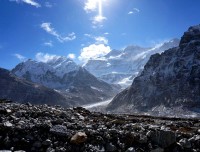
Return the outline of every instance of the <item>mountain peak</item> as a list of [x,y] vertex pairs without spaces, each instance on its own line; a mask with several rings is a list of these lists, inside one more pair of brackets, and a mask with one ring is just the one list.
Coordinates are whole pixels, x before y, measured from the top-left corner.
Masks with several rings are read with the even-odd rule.
[[189,30],[185,32],[181,39],[180,46],[187,44],[190,42],[195,41],[200,41],[200,23],[199,25],[193,26],[192,26],[188,29]]
[[[194,26],[190,27],[188,31],[184,33],[180,43],[180,47],[171,48],[160,54],[155,54],[151,56],[140,75],[135,78],[130,88],[128,88],[122,92],[117,95],[113,100],[108,107],[108,109],[116,111],[119,110],[120,112],[129,110],[133,112],[144,112],[149,114],[162,115],[171,115],[177,114],[177,116],[183,115],[177,111],[173,108],[179,109],[187,112],[193,115],[196,115],[196,111],[199,111],[200,107],[200,93],[199,95],[200,87],[200,77],[199,79],[200,71],[199,61],[200,57],[200,26]],[[167,108],[169,112],[165,113]],[[159,107],[164,107],[162,109]]]

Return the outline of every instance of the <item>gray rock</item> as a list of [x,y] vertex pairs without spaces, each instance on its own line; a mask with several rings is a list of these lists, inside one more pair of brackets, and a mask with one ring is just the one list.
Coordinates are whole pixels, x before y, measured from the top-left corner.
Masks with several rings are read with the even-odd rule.
[[70,134],[69,133],[66,126],[60,125],[57,125],[53,126],[51,129],[50,127],[50,132],[55,134],[58,135],[66,136]]
[[50,147],[50,148],[47,149],[46,152],[55,152],[55,149],[54,149]]
[[115,151],[117,148],[115,147],[116,146],[111,143],[107,143],[106,146],[106,151],[111,152]]
[[7,127],[12,127],[14,125],[8,121],[4,123],[4,126]]
[[161,148],[165,148],[171,145],[176,142],[176,137],[175,133],[169,130],[157,130],[159,131],[155,131],[151,133],[150,138],[154,143],[158,144]]
[[136,152],[134,148],[132,147],[131,147],[127,149],[126,152]]
[[144,135],[140,134],[140,137],[138,142],[142,144],[143,144],[147,143],[147,139],[148,140],[146,135]]
[[34,147],[39,148],[42,146],[42,145],[40,141],[36,141],[33,145]]
[[43,140],[42,145],[46,146],[50,146],[52,142],[52,141],[48,139],[44,141]]
[[184,138],[180,140],[179,143],[182,147],[187,148],[191,148],[192,147],[191,143],[188,139]]
[[156,148],[156,149],[150,151],[153,152],[164,152],[164,149],[160,148]]

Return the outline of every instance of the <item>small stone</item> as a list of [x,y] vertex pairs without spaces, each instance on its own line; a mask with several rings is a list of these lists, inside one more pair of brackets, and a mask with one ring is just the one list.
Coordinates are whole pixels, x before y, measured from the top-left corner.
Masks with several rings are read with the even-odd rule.
[[135,152],[135,149],[133,147],[131,147],[129,148],[124,152]]
[[40,141],[36,141],[33,145],[34,147],[39,148],[42,146],[42,145]]
[[140,138],[138,142],[142,144],[143,144],[147,143],[147,139],[148,141],[147,136],[143,135],[140,135]]
[[79,132],[77,133],[73,136],[72,137],[70,141],[71,143],[78,144],[84,143],[87,139],[87,135],[83,132]]
[[10,113],[13,112],[9,109],[6,109],[7,114],[8,113]]
[[150,138],[154,143],[158,144],[161,148],[165,148],[175,143],[176,141],[176,137],[175,133],[169,130],[158,130],[160,131],[155,131],[151,133]]
[[66,126],[60,125],[56,125],[54,126],[50,129],[50,133],[51,132],[57,135],[62,135],[63,136],[68,135],[67,128]]
[[55,152],[55,149],[54,149],[50,147],[45,151],[48,152]]
[[117,148],[111,143],[108,143],[106,146],[106,151],[107,151],[111,152],[116,151]]
[[188,139],[184,138],[183,140],[182,138],[179,142],[180,145],[185,148],[191,148],[191,146],[192,148],[191,143]]
[[47,146],[51,145],[52,141],[51,143],[51,140],[48,139],[44,141],[43,140],[42,145]]
[[4,126],[7,127],[12,127],[14,125],[8,121],[4,123]]
[[84,120],[85,119],[81,114],[77,113],[77,117],[78,116],[80,120]]
[[153,152],[164,152],[164,149],[160,148],[156,148],[156,149],[150,151]]

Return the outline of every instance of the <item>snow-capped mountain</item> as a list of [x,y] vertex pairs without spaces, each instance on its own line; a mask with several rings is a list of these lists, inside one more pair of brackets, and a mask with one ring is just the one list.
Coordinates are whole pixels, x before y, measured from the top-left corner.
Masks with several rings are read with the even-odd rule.
[[54,57],[54,59],[48,61],[47,64],[54,68],[57,76],[63,77],[64,75],[64,74],[68,73],[72,71],[77,71],[79,68],[79,66],[72,60],[68,58],[64,57]]
[[187,32],[185,32],[180,42],[179,46],[168,50],[160,54],[152,55],[139,76],[135,78],[130,88],[126,89],[117,95],[109,105],[108,108],[109,110],[129,112],[146,112],[151,114],[160,115],[168,115],[175,116],[175,114],[181,114],[180,111],[184,114],[189,111],[190,115],[196,112],[200,113],[200,25],[189,28]]
[[89,60],[86,64],[82,66],[97,77],[109,83],[118,84],[119,84],[124,88],[125,88],[130,85],[132,81],[138,74],[143,68],[146,63],[152,54],[159,53],[160,53],[167,49],[178,46],[179,42],[179,40],[178,39],[174,39],[172,40],[164,43],[154,47],[155,48],[145,48],[138,46],[129,46],[122,50],[114,50],[109,53],[103,57],[98,58]]
[[42,104],[57,105],[61,105],[65,107],[73,106],[75,103],[71,100],[66,100],[66,98],[58,93],[52,89],[47,88],[43,86],[33,83],[27,81],[23,79],[18,78],[11,73],[10,71],[0,68],[0,99],[6,99],[22,103],[29,102],[35,104]]
[[84,104],[101,101],[114,96],[117,92],[119,91],[110,85],[98,79],[83,68],[79,66],[72,60],[64,57],[59,58],[55,58],[45,63],[32,60],[28,60],[17,65],[12,71],[16,76],[20,77],[32,82],[41,84],[47,87],[54,89],[58,92],[63,95],[68,99],[72,100],[78,104]]

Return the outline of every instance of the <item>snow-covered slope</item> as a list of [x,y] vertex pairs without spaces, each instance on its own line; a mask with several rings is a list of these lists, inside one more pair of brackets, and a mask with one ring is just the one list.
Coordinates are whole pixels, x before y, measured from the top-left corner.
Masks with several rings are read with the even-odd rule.
[[160,53],[167,49],[178,46],[179,42],[179,40],[178,39],[174,39],[172,40],[164,43],[154,47],[155,48],[145,48],[137,46],[129,46],[127,47],[123,50],[114,50],[109,53],[103,57],[89,60],[85,65],[84,63],[84,68],[85,68],[90,72],[101,79],[109,83],[119,84],[124,88],[130,85],[134,77],[136,77],[140,71],[141,71],[151,55],[156,53]]
[[32,82],[41,84],[47,87],[54,89],[59,93],[63,94],[67,98],[75,102],[80,105],[95,102],[101,101],[114,96],[117,92],[119,91],[112,86],[98,79],[83,68],[79,66],[74,62],[70,59],[63,57],[59,57],[61,58],[56,58],[49,61],[45,63],[43,62],[39,62],[32,60],[28,60],[17,65],[12,71],[16,76],[20,77]]
[[186,113],[194,114],[195,112],[200,113],[200,25],[196,26],[190,27],[188,31],[184,33],[183,37],[181,39],[179,46],[168,50],[160,54],[156,54],[152,55],[139,76],[135,78],[131,86],[120,93],[115,97],[108,107],[109,110],[131,112],[146,112],[152,114],[159,115],[163,115],[163,112],[168,115],[173,114],[180,114],[180,111]]
[[62,77],[65,76],[63,75],[72,71],[77,71],[79,68],[79,66],[72,60],[68,58],[64,57],[63,57],[62,57],[57,58],[57,57],[52,60],[50,60],[46,63],[55,69],[57,77],[58,76]]

